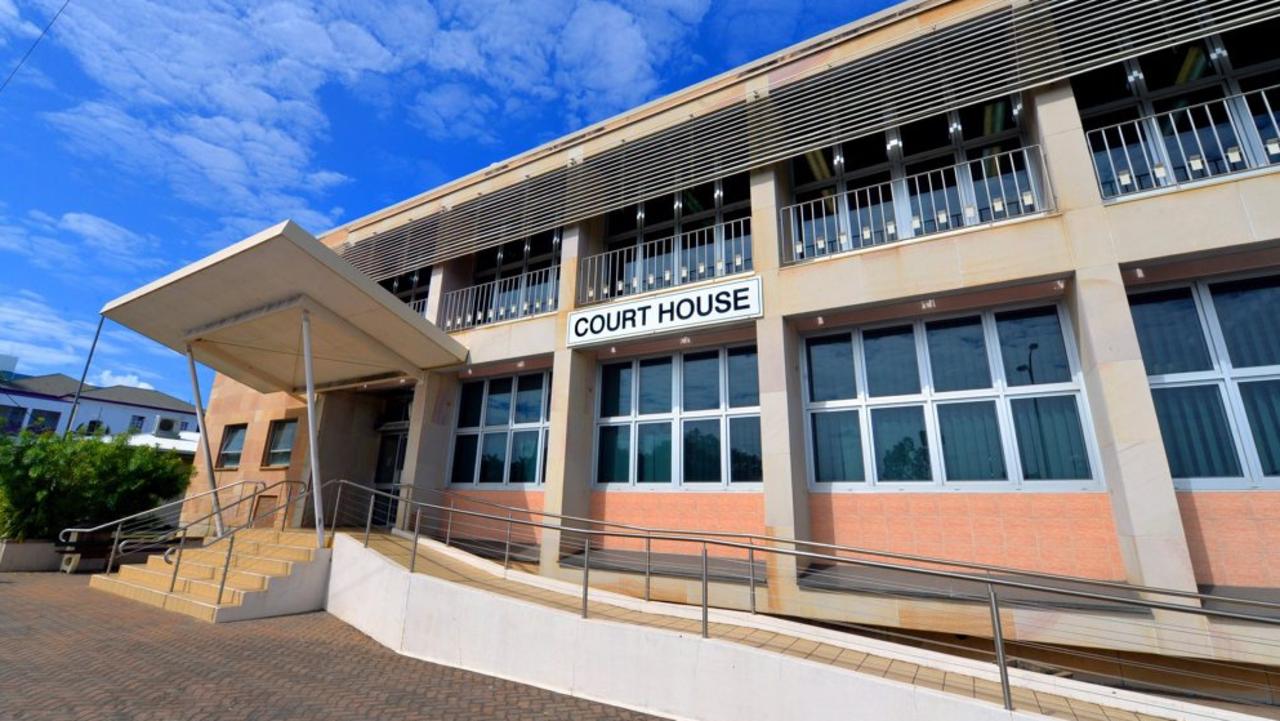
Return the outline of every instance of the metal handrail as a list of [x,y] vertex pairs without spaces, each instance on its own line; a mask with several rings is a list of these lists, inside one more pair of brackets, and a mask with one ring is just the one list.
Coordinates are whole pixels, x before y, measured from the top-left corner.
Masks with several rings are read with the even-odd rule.
[[[243,480],[233,483],[160,505],[153,508],[103,523],[97,526],[85,528],[67,528],[60,531],[58,538],[60,542],[66,543],[70,533],[89,533],[98,531],[175,506],[181,506],[189,501],[201,498],[239,486],[250,484],[265,485],[265,481],[257,481]],[[237,499],[236,503],[243,499],[243,494],[241,499]]]
[[564,514],[559,514],[497,503],[448,489],[429,489],[434,492],[452,496],[513,513],[523,513],[600,526],[620,528],[652,534],[655,540],[666,539],[668,534],[691,536],[745,539],[754,546],[756,541],[826,549],[928,564],[965,568],[991,573],[997,573],[1101,587],[1126,590],[1133,592],[1279,609],[1280,603],[1135,584],[1021,569],[1003,566],[884,550],[742,532],[713,531],[696,529],[673,529],[638,525]]
[[447,331],[455,331],[495,322],[523,318],[556,311],[558,306],[560,281],[560,265],[553,266],[448,292],[441,297],[439,324]]
[[584,305],[606,302],[612,299],[753,271],[751,220],[750,216],[645,242],[639,244],[584,257],[579,261],[578,303]]

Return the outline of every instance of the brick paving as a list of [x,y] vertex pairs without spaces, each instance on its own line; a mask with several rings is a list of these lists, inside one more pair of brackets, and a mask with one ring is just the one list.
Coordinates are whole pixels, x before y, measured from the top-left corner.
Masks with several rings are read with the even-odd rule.
[[88,577],[53,574],[0,574],[0,718],[4,721],[290,721],[450,720],[473,721],[532,719],[648,719],[652,717],[486,676],[399,656],[326,613],[214,625],[88,589]]

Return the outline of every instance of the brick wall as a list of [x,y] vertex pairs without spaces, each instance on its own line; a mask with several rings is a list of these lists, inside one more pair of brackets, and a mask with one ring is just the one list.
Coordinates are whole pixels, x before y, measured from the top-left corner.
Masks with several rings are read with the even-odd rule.
[[1224,491],[1219,492],[1178,492],[1177,497],[1197,582],[1206,585],[1280,588],[1280,491]]

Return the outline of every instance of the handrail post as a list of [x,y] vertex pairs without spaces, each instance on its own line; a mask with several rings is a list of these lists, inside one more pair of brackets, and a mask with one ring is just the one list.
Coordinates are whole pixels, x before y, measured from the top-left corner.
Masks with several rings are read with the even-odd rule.
[[756,578],[754,562],[754,544],[748,548],[749,591],[750,591],[750,611],[753,615],[757,612],[756,605]]
[[585,619],[588,617],[588,599],[589,577],[590,543],[590,535],[584,535],[584,557],[582,583],[581,617]]
[[701,621],[701,632],[703,638],[709,638],[708,625],[708,556],[707,545],[704,540],[702,544],[701,563],[701,610],[702,614]]
[[451,538],[451,530],[453,518],[453,508],[454,502],[452,498],[450,498],[449,506],[447,514],[446,529],[444,543],[446,547],[449,545]]
[[992,584],[987,584],[990,609],[992,621],[993,637],[996,659],[1000,679],[1004,708],[1010,711],[1014,710],[1009,682],[1004,643],[996,591]]
[[369,540],[374,509],[374,503],[377,496],[371,493],[369,506],[367,514],[363,543],[364,547],[367,548]]
[[113,536],[113,540],[106,566],[105,571],[106,574],[110,574],[116,555],[118,547],[120,543],[120,535],[123,521],[117,524]]
[[646,536],[645,541],[645,573],[644,600],[647,602],[651,600],[651,536]]
[[414,537],[410,560],[409,569],[410,574],[414,573],[416,568],[416,560],[418,553],[418,548],[420,533],[421,509],[417,509],[415,513]]
[[330,543],[332,544],[336,536],[336,531],[340,518],[340,506],[342,495],[342,491],[345,483],[339,482],[335,497],[335,501],[333,519],[331,525]]
[[508,522],[506,532],[506,536],[504,554],[504,570],[509,568],[510,555],[512,535],[512,512],[508,512]]
[[173,593],[176,586],[176,581],[178,577],[182,554],[187,538],[187,529],[183,528],[175,556],[174,567],[171,576],[168,592]]
[[216,605],[221,605],[230,565],[234,543],[236,537],[234,534],[228,537],[228,544],[224,562],[224,566],[218,590]]

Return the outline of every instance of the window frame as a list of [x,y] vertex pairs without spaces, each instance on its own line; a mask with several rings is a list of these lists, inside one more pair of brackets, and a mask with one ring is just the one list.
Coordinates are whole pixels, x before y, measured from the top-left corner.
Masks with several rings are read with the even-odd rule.
[[[800,346],[801,398],[805,440],[806,481],[810,492],[1040,492],[1097,491],[1105,489],[1103,469],[1069,313],[1059,298],[875,322],[852,327],[826,328],[802,334]],[[1075,399],[1091,478],[1039,480],[1024,478],[1012,408],[1015,399],[1071,395]],[[1051,307],[1056,312],[1071,377],[1069,381],[1028,385],[1008,385],[1000,348],[996,315],[1002,312]],[[947,478],[937,407],[949,404],[994,400],[1006,475],[1004,480],[954,480]],[[927,323],[973,317],[980,317],[990,382],[987,388],[939,391],[933,389],[932,361],[928,347]],[[923,407],[932,479],[916,481],[879,481],[874,445],[872,410],[897,407]],[[868,391],[866,365],[862,337],[862,332],[906,325],[913,327],[920,389],[918,394],[871,397]],[[858,417],[864,479],[860,481],[817,481],[813,416],[819,413],[856,410]],[[857,394],[851,399],[811,401],[808,339],[849,332],[851,338]]]
[[1257,381],[1280,381],[1280,365],[1237,368],[1233,366],[1219,321],[1210,286],[1219,283],[1273,277],[1280,280],[1280,269],[1271,268],[1241,273],[1199,277],[1195,279],[1128,287],[1126,297],[1176,289],[1186,289],[1190,291],[1212,366],[1209,370],[1147,375],[1149,390],[1195,386],[1215,386],[1222,400],[1228,427],[1241,469],[1242,476],[1173,478],[1174,490],[1187,491],[1237,490],[1280,490],[1280,475],[1268,476],[1264,474],[1261,459],[1240,390],[1240,384]]
[[[763,438],[763,428],[758,395],[756,406],[731,406],[729,393],[728,355],[731,350],[753,347],[759,355],[758,344],[753,340],[716,346],[691,348],[619,358],[599,357],[596,366],[596,389],[601,388],[604,366],[630,362],[632,369],[631,389],[632,401],[628,415],[601,417],[600,412],[600,396],[596,395],[593,424],[591,485],[593,491],[626,492],[758,492],[763,491],[763,481],[736,481],[732,479],[731,440],[731,419],[751,416],[760,419]],[[684,426],[687,421],[715,420],[719,423],[720,482],[701,481],[686,482],[684,478]],[[710,352],[717,352],[720,402],[716,409],[684,411],[684,356]],[[639,482],[637,478],[639,426],[666,422],[671,426],[671,480],[667,482]],[[661,413],[639,413],[639,363],[656,358],[671,358],[671,410]],[[606,483],[599,480],[600,430],[604,427],[628,427],[629,449],[627,481]]]
[[[505,490],[516,489],[531,490],[544,488],[549,438],[551,403],[551,368],[506,375],[498,375],[476,378],[460,378],[452,420],[445,475],[447,487],[451,489],[488,490]],[[510,477],[514,437],[517,432],[538,432],[538,449],[533,481],[511,482]],[[520,378],[541,375],[542,385],[539,421],[516,423],[516,410]],[[485,436],[500,433],[506,435],[502,482],[480,482]],[[506,424],[486,425],[490,381],[505,379],[511,381],[511,400]],[[461,436],[475,436],[477,440],[471,482],[454,482],[453,475],[457,439]],[[462,411],[461,398],[464,384],[478,382],[483,384],[478,425],[462,428],[458,426]]]
[[140,415],[131,415],[129,426],[129,433],[142,433],[146,423],[146,416]]
[[[230,423],[223,426],[219,444],[218,451],[214,459],[215,465],[213,470],[237,470],[243,466],[245,445],[248,439],[248,423]],[[226,465],[223,460],[230,432],[235,429],[243,429],[244,433],[243,439],[240,451],[240,456],[235,465]]]
[[[297,433],[298,418],[281,418],[273,420],[269,423],[267,438],[264,444],[260,467],[264,469],[277,469],[289,467],[292,463],[292,454],[298,438]],[[272,445],[277,433],[286,425],[291,423],[295,425],[294,438],[288,449],[289,459],[284,463],[271,463]]]

